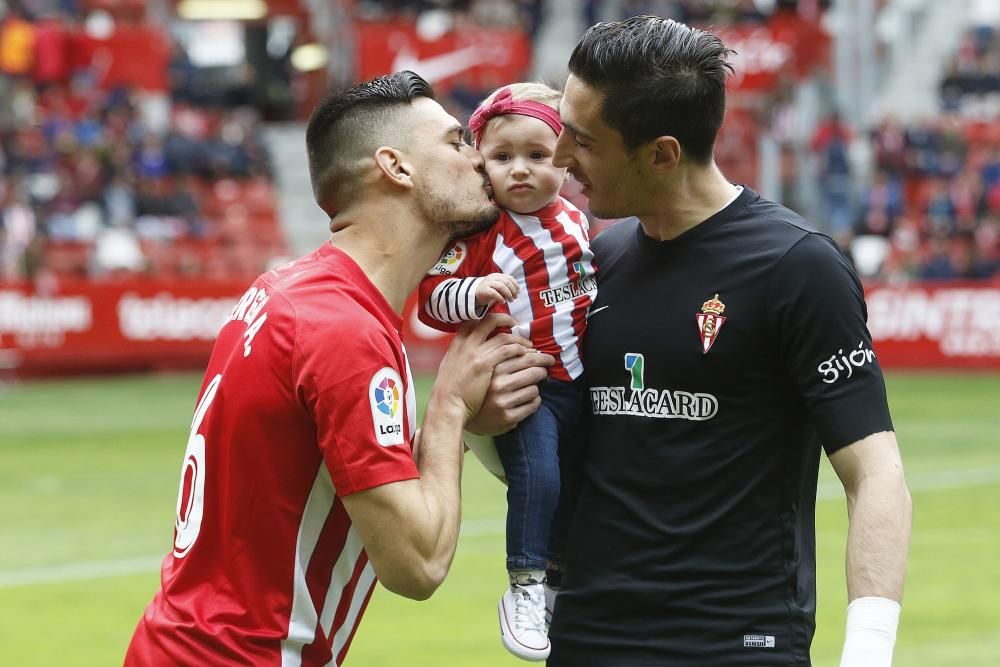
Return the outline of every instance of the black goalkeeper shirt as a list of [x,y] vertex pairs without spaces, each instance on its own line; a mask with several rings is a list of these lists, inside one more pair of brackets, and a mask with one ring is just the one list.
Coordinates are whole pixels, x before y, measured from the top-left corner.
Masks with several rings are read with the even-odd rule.
[[591,309],[584,349],[590,412],[582,440],[583,478],[570,529],[565,576],[553,621],[551,666],[637,667],[644,665],[807,665],[815,623],[815,499],[821,442],[828,454],[871,434],[892,429],[881,371],[873,352],[862,288],[853,270],[829,238],[813,230],[796,214],[745,189],[729,206],[676,239],[662,242],[647,237],[636,219],[621,222],[592,241],[598,267],[598,296]]

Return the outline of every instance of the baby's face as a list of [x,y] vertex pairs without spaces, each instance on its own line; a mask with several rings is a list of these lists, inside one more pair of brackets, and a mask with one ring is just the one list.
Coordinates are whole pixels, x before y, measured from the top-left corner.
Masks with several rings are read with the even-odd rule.
[[518,213],[525,214],[534,212],[555,200],[566,178],[566,169],[553,166],[552,158],[558,136],[544,121],[528,116],[509,114],[491,119],[486,127],[479,148],[485,160],[485,168],[492,184],[496,203],[505,208]]

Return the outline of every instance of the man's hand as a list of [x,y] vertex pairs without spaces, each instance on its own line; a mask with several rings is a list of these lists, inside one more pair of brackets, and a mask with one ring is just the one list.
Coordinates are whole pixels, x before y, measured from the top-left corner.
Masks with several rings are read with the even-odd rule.
[[513,327],[517,322],[507,314],[491,314],[482,320],[464,323],[459,329],[440,365],[433,391],[434,397],[448,401],[461,400],[466,422],[479,411],[487,391],[490,387],[495,367],[503,362],[524,356],[530,351],[531,343],[528,339],[509,333],[491,334],[499,327]]
[[484,277],[479,283],[476,289],[475,300],[477,308],[485,308],[498,301],[512,302],[519,293],[519,285],[515,279],[503,273],[493,273]]
[[467,420],[479,410],[497,365],[526,355],[531,343],[527,339],[507,333],[492,335],[496,327],[509,327],[516,323],[510,316],[494,314],[482,320],[464,324],[453,340],[439,368],[438,376],[426,409],[422,427],[413,440],[413,454],[420,478],[386,484],[345,496],[341,499],[359,534],[378,577],[389,590],[414,599],[424,599],[430,596],[446,576],[454,555],[461,523],[460,488],[463,453],[462,430]]
[[477,414],[466,425],[467,430],[482,435],[497,435],[509,431],[521,421],[536,411],[540,404],[538,384],[546,379],[548,367],[554,364],[555,360],[550,355],[534,351],[530,351],[524,354],[515,356],[498,363],[494,370],[488,391]]

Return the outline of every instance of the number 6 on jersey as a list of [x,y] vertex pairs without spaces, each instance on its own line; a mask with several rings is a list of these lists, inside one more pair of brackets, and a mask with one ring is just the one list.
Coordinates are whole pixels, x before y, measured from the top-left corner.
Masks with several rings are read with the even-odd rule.
[[222,378],[222,374],[217,374],[208,385],[196,409],[183,462],[176,509],[174,550],[174,557],[182,558],[186,555],[198,537],[203,516],[205,475],[205,437],[197,432],[213,400]]

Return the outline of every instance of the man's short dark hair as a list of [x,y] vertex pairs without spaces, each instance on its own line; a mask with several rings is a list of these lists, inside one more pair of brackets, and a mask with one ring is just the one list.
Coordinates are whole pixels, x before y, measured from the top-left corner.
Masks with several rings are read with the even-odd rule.
[[356,194],[355,179],[379,145],[397,145],[406,140],[405,127],[395,115],[419,97],[436,98],[429,82],[411,71],[402,71],[374,79],[330,94],[313,111],[306,130],[306,140],[310,175],[315,197],[320,206],[329,213],[348,202]]
[[604,123],[621,134],[629,152],[659,136],[674,136],[685,154],[694,161],[703,164],[710,161],[713,147],[725,113],[725,75],[733,69],[726,59],[732,53],[717,36],[672,20],[642,14],[617,23],[597,23],[587,31],[572,53],[569,63],[569,71],[587,85],[604,93],[601,113]]

